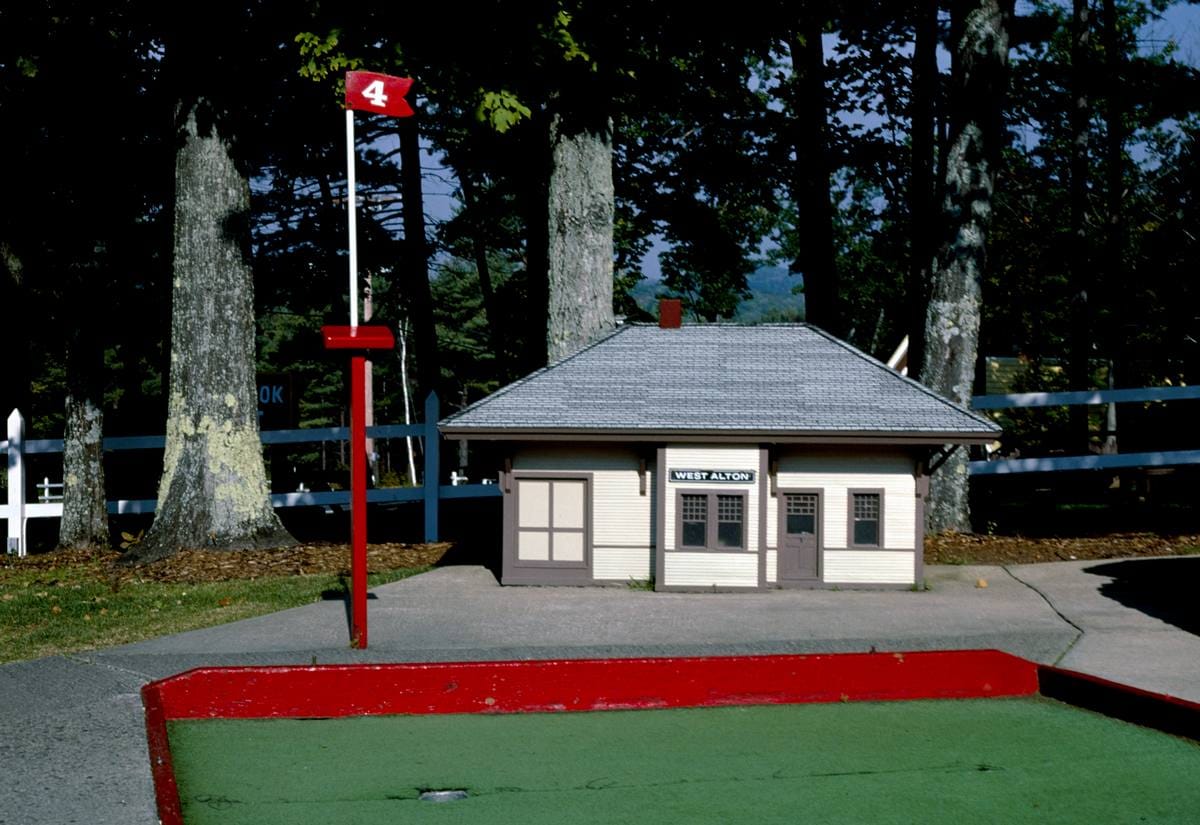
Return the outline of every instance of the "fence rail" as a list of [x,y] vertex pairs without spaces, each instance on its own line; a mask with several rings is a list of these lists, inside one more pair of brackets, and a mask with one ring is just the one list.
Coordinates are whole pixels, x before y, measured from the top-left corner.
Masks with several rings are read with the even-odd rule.
[[[375,488],[367,491],[367,503],[424,502],[425,541],[437,541],[439,534],[439,501],[501,496],[500,486],[492,483],[444,485],[437,483],[440,476],[437,422],[440,416],[440,408],[436,394],[431,394],[424,405],[425,421],[419,424],[399,425],[377,425],[365,428],[367,436],[373,438],[417,437],[425,440],[424,485],[395,488]],[[35,454],[54,454],[63,452],[63,439],[24,439],[24,419],[15,409],[8,420],[8,438],[0,443],[0,450],[8,454],[8,502],[0,505],[0,518],[8,521],[7,552],[21,556],[27,553],[26,525],[29,518],[62,518],[63,502],[25,502],[27,480],[24,456]],[[263,446],[349,440],[349,427],[319,428],[263,431],[260,435]],[[336,491],[297,491],[270,494],[273,507],[322,506],[349,506],[349,489]],[[104,451],[164,449],[166,436],[123,436],[106,438],[102,442]],[[145,514],[155,512],[156,499],[109,500],[106,504],[109,514]]]
[[[969,462],[969,474],[975,476],[1049,472],[1124,469],[1128,468],[1181,466],[1200,463],[1200,450],[1169,451],[1004,459]],[[1200,399],[1200,387],[1156,387],[1046,393],[1041,392],[978,396],[972,398],[971,407],[975,410],[1090,405],[1106,405],[1122,403],[1159,402]]]

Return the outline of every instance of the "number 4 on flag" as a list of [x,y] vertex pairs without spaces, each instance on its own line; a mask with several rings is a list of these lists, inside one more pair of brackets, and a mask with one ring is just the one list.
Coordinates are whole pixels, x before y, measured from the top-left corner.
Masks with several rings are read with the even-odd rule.
[[413,83],[413,79],[392,76],[370,72],[346,72],[345,104],[348,109],[369,111],[397,117],[406,117],[411,116],[415,113],[404,98]]

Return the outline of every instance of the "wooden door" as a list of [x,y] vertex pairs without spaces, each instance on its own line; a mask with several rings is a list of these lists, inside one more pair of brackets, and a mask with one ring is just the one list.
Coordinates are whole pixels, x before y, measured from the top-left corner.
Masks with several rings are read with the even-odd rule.
[[778,578],[784,581],[802,581],[819,579],[821,496],[816,492],[779,492],[779,503]]

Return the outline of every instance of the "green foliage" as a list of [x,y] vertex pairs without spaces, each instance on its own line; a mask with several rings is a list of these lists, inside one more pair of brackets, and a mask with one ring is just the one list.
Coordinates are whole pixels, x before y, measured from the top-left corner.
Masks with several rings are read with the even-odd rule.
[[303,32],[296,35],[295,42],[299,47],[300,57],[305,58],[299,69],[300,76],[318,82],[326,80],[333,73],[356,70],[362,68],[362,59],[355,57],[351,57],[339,50],[341,29],[333,29],[323,37],[311,32]]
[[[294,376],[301,426],[340,425],[346,396],[343,369],[319,349],[318,327],[344,318],[345,214],[341,127],[330,98],[343,71],[362,67],[417,77],[422,100],[417,121],[427,148],[443,165],[454,206],[429,232],[444,398],[448,409],[479,397],[531,369],[530,346],[543,331],[538,254],[545,228],[546,125],[556,111],[614,121],[616,310],[631,319],[650,319],[658,293],[681,296],[693,318],[791,321],[802,316],[802,278],[787,271],[800,254],[805,220],[791,197],[795,176],[813,159],[795,155],[794,124],[816,116],[790,99],[788,43],[798,28],[796,7],[770,3],[738,15],[697,15],[691,4],[555,2],[519,7],[471,4],[413,9],[372,1],[351,6],[260,4],[200,11],[181,26],[143,7],[118,4],[84,13],[68,3],[30,4],[0,11],[0,101],[10,153],[6,193],[24,208],[0,214],[0,235],[25,261],[31,316],[46,320],[33,334],[31,435],[59,436],[64,386],[62,340],[80,284],[97,283],[96,299],[74,303],[102,316],[110,429],[123,433],[161,432],[169,314],[171,115],[178,100],[203,88],[253,182],[253,239],[260,370]],[[1097,275],[1093,298],[1096,361],[1114,361],[1118,385],[1200,383],[1196,226],[1200,224],[1200,130],[1197,73],[1138,39],[1140,27],[1165,4],[1120,0],[1116,24],[1122,65],[1117,84],[1103,77],[1106,45],[1095,30],[1087,234]],[[878,2],[827,6],[826,160],[833,171],[834,250],[852,343],[885,356],[904,333],[912,296],[908,286],[912,11]],[[1011,135],[994,204],[981,344],[984,354],[1022,356],[1031,364],[1024,387],[1052,390],[1059,379],[1038,371],[1067,354],[1071,293],[1067,276],[1068,42],[1062,3],[1032,6],[1049,24],[1015,50],[1005,124]],[[374,284],[376,320],[407,330],[415,320],[395,156],[396,122],[366,117],[360,121],[360,269]],[[1106,106],[1113,93],[1124,103],[1119,254],[1110,255]],[[398,353],[375,359],[377,420],[400,421],[404,391]],[[1061,421],[1041,413],[1008,421],[1016,449],[1057,450]],[[333,465],[338,458],[307,447],[292,456],[302,466]],[[646,257],[660,249],[661,282],[645,281]],[[52,92],[76,83],[75,106],[64,108]]]
[[503,134],[520,122],[531,117],[533,111],[521,102],[516,95],[505,89],[490,91],[480,89],[480,101],[476,109],[476,119],[487,124],[497,132]]
[[551,24],[542,28],[548,40],[560,49],[563,62],[569,62],[579,60],[589,64],[593,71],[597,68],[588,53],[583,49],[570,30],[572,15],[566,9],[560,9],[555,15]]

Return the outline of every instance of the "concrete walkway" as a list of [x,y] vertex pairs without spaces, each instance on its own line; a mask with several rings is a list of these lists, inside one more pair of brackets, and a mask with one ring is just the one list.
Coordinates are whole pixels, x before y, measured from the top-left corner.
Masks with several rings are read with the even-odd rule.
[[376,589],[370,604],[370,650],[349,650],[344,604],[324,602],[222,626],[90,653],[0,666],[0,771],[0,823],[155,823],[138,690],[147,681],[201,665],[466,660],[524,658],[943,649],[992,647],[1200,702],[1200,631],[1193,602],[1177,599],[1171,581],[1199,581],[1200,557],[1104,563],[1080,562],[1012,567],[927,567],[929,591],[782,591],[748,594],[661,594],[618,588],[501,588],[484,568],[448,567]]

